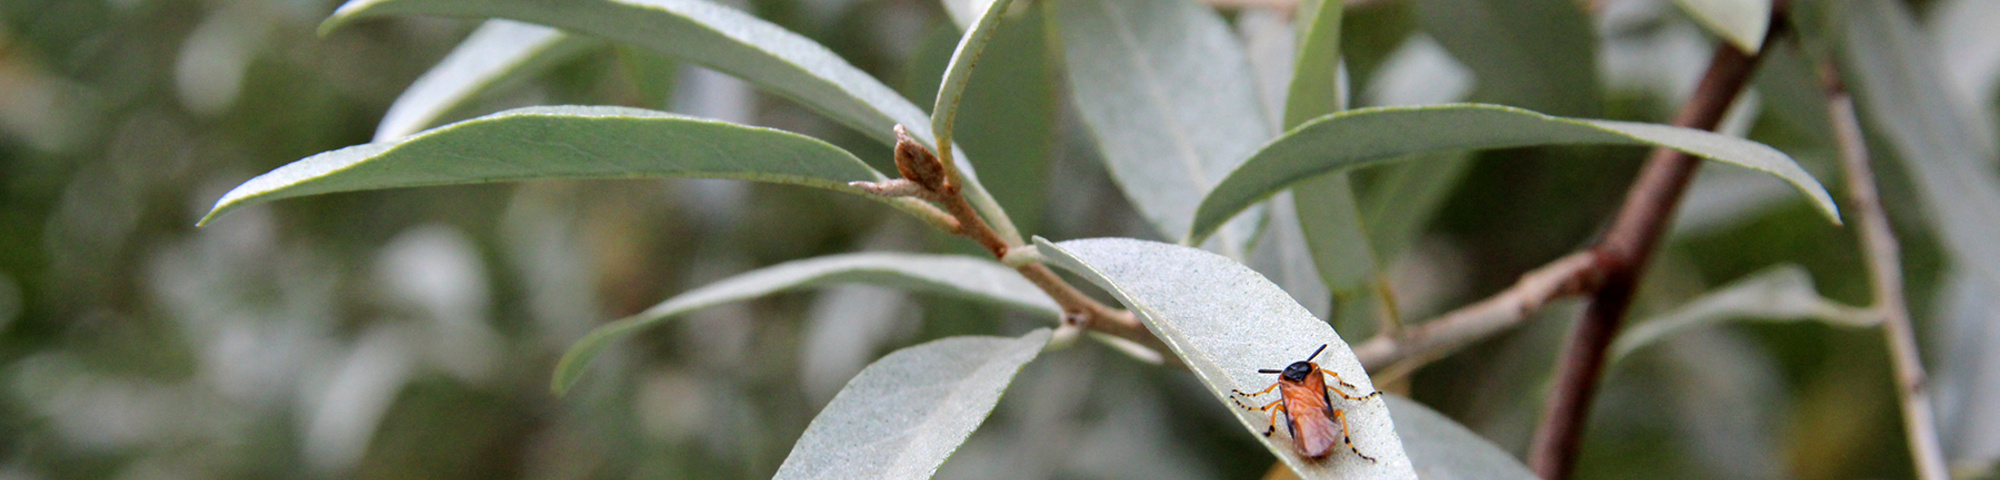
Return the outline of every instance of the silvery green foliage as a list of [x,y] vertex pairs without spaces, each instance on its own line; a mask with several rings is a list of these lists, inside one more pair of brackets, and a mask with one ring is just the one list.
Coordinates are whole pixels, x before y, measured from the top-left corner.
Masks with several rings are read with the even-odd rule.
[[1369,463],[1338,446],[1328,457],[1316,461],[1302,457],[1285,435],[1262,436],[1269,424],[1266,413],[1239,408],[1230,398],[1232,390],[1257,391],[1275,382],[1275,376],[1256,373],[1259,369],[1282,368],[1305,357],[1323,344],[1328,347],[1315,361],[1359,389],[1354,394],[1376,391],[1370,379],[1348,346],[1325,321],[1314,317],[1282,290],[1248,267],[1204,250],[1156,242],[1116,238],[1076,240],[1057,243],[1036,238],[1037,250],[1052,263],[1083,277],[1119,299],[1194,372],[1222,406],[1234,412],[1246,430],[1257,436],[1272,454],[1308,479],[1355,478],[1416,478],[1385,404],[1380,398],[1352,402],[1335,397],[1333,407],[1345,410],[1355,446],[1378,461]]
[[850,381],[809,425],[776,475],[774,479],[928,479],[988,415],[1020,368],[1038,355],[1051,337],[1048,329],[1040,329],[1019,338],[977,337],[953,337],[902,349],[875,362]]

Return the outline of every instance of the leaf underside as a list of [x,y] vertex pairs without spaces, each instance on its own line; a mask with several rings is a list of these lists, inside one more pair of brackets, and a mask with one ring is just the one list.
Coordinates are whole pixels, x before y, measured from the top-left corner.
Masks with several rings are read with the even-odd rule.
[[902,349],[876,361],[851,380],[808,426],[773,479],[858,479],[919,480],[929,478],[986,417],[1022,366],[1037,356],[1051,337],[1049,329],[1039,329],[1019,338],[981,337],[953,337]]
[[845,151],[819,140],[788,132],[624,107],[583,107],[561,106],[510,110],[440,127],[402,139],[350,147],[307,157],[247,181],[224,195],[200,222],[204,224],[234,209],[253,203],[314,194],[405,187],[485,183],[527,180],[691,177],[740,179],[810,186],[860,194],[848,181],[880,181],[884,177]]
[[574,386],[592,360],[614,341],[666,321],[680,314],[721,304],[745,300],[788,290],[844,283],[864,283],[940,294],[982,301],[1039,314],[1051,319],[1060,318],[1060,309],[1052,300],[1010,268],[990,260],[965,256],[891,253],[853,253],[812,258],[783,263],[747,272],[682,293],[639,314],[597,327],[574,344],[559,362],[551,386],[559,395]]
[[1275,285],[1247,267],[1216,254],[1177,245],[1121,238],[1075,240],[1058,243],[1036,238],[1037,249],[1053,265],[1069,270],[1111,293],[1140,318],[1150,330],[1173,350],[1225,408],[1235,413],[1249,434],[1256,436],[1272,453],[1305,478],[1416,478],[1385,406],[1379,398],[1354,402],[1335,397],[1333,406],[1345,412],[1355,446],[1379,461],[1370,463],[1341,448],[1322,460],[1305,459],[1297,453],[1286,435],[1262,436],[1269,422],[1265,413],[1239,408],[1230,397],[1232,390],[1257,391],[1274,382],[1274,377],[1257,373],[1259,369],[1282,368],[1305,357],[1322,344],[1328,347],[1315,361],[1357,387],[1353,394],[1376,390],[1353,353],[1326,322],[1314,317]]

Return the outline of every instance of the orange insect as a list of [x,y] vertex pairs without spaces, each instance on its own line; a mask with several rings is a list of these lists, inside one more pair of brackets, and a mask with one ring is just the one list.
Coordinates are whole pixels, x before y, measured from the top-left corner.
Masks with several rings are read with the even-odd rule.
[[1324,369],[1311,361],[1328,346],[1323,345],[1305,360],[1295,362],[1283,369],[1259,369],[1260,374],[1280,374],[1277,382],[1259,392],[1247,393],[1232,389],[1232,395],[1249,398],[1265,394],[1274,389],[1280,389],[1280,398],[1260,407],[1252,407],[1233,397],[1238,406],[1246,409],[1270,412],[1270,426],[1263,435],[1268,437],[1276,430],[1278,413],[1284,413],[1287,429],[1297,450],[1302,456],[1313,459],[1321,459],[1331,453],[1336,433],[1334,429],[1337,423],[1339,440],[1358,456],[1373,463],[1376,459],[1361,453],[1352,442],[1344,412],[1331,406],[1330,392],[1350,401],[1360,401],[1379,396],[1380,391],[1358,396],[1350,395],[1327,384],[1323,375],[1331,375],[1336,383],[1351,389],[1359,388],[1342,380],[1336,372]]

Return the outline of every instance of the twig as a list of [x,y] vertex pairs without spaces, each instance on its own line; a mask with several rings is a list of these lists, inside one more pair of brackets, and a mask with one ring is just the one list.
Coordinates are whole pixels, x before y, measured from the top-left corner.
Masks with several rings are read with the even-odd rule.
[[1395,377],[1476,341],[1519,325],[1552,300],[1593,291],[1601,279],[1601,271],[1593,254],[1579,251],[1526,274],[1511,287],[1482,301],[1466,306],[1404,330],[1398,335],[1379,335],[1353,348],[1362,365],[1373,375]]
[[[1543,479],[1560,480],[1570,476],[1580,444],[1581,430],[1605,364],[1606,350],[1630,304],[1638,280],[1699,164],[1699,158],[1676,150],[1657,147],[1636,179],[1604,239],[1591,249],[1604,271],[1603,281],[1585,312],[1572,329],[1569,345],[1561,355],[1556,383],[1544,406],[1543,419],[1530,451],[1530,464]],[[1719,44],[1695,93],[1674,120],[1676,126],[1712,131],[1748,81],[1760,56],[1749,55],[1727,44]],[[1766,40],[1779,37],[1774,31]]]
[[[881,182],[854,182],[850,185],[876,195],[927,200],[941,205],[953,222],[929,222],[951,233],[974,240],[998,259],[1005,260],[1011,247],[984,219],[961,192],[951,173],[937,156],[910,137],[902,126],[898,125],[895,131],[898,138],[895,155],[896,165],[903,178]],[[1051,297],[1063,310],[1065,324],[1079,328],[1099,331],[1132,341],[1164,353],[1170,351],[1128,311],[1107,306],[1091,298],[1064,281],[1045,265],[1037,261],[1011,265],[1023,276]]]
[[1874,302],[1872,309],[1879,317],[1889,349],[1902,410],[1906,436],[1918,478],[1928,480],[1946,480],[1949,475],[1939,442],[1924,370],[1911,326],[1904,295],[1898,244],[1882,207],[1852,98],[1846,89],[1837,65],[1830,61],[1820,63],[1822,83],[1851,202],[1847,210],[1857,223],[1855,231],[1862,246]]

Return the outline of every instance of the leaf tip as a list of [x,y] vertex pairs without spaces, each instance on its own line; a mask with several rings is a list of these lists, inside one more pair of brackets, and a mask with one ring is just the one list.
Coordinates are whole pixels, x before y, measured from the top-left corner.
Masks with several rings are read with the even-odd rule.
[[561,397],[574,387],[581,377],[583,370],[604,346],[609,337],[601,327],[575,343],[559,360],[551,380],[551,391],[556,397]]

